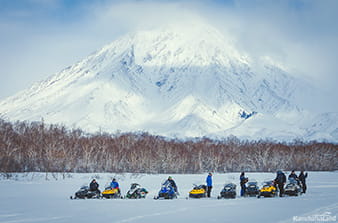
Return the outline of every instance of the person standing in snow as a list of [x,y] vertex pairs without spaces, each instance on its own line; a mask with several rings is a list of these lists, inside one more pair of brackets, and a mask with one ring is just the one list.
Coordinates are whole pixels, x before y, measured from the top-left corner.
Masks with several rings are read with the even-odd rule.
[[302,193],[306,193],[307,186],[306,185],[306,179],[308,175],[308,173],[305,173],[304,175],[304,171],[301,171],[298,177],[298,178],[302,184],[302,191],[303,189]]
[[210,196],[212,188],[212,173],[209,173],[206,179],[207,187],[207,197],[211,198],[210,197]]
[[243,196],[244,196],[246,189],[246,183],[248,182],[248,178],[246,177],[245,176],[245,172],[241,172],[240,179],[240,184],[241,188],[240,195]]
[[280,170],[278,170],[277,173],[277,175],[274,181],[277,186],[278,186],[279,190],[279,196],[282,197],[284,193],[284,186],[286,182],[286,177],[284,173]]

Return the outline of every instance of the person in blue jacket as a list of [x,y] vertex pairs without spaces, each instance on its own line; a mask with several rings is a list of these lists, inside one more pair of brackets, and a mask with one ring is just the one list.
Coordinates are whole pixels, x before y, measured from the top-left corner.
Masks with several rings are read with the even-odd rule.
[[117,182],[115,178],[113,178],[111,183],[110,184],[111,188],[114,189],[118,189],[119,194],[120,192],[119,183]]
[[206,179],[207,187],[207,197],[211,198],[210,197],[210,196],[212,188],[212,173],[209,173]]

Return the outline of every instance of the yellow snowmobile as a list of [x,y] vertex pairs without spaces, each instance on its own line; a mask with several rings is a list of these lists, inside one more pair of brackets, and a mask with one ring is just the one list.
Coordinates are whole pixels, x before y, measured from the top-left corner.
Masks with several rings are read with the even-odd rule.
[[206,185],[197,185],[195,183],[193,188],[189,193],[189,197],[192,198],[199,198],[206,197]]
[[118,188],[113,188],[109,186],[107,187],[106,187],[104,191],[102,193],[103,198],[109,198],[107,199],[116,198],[122,198],[121,194],[120,193],[120,189]]
[[274,183],[274,181],[267,181],[263,183],[263,187],[260,190],[258,196],[259,199],[261,196],[266,197],[274,197],[278,195],[278,191]]

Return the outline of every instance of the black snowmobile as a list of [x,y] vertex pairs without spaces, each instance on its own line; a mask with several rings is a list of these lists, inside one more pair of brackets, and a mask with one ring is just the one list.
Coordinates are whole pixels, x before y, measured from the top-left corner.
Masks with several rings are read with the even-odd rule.
[[236,198],[236,185],[232,183],[227,183],[229,184],[226,184],[220,193],[220,196],[216,197],[219,199],[224,198]]
[[93,199],[97,198],[95,199],[101,198],[101,192],[99,190],[93,191],[90,190],[88,186],[83,186],[76,192],[74,197],[72,196],[69,198],[74,199]]
[[289,180],[287,184],[286,185],[284,190],[286,195],[291,196],[298,196],[300,195],[302,190],[301,188],[302,188],[300,184],[301,184],[301,183],[297,181],[297,180],[293,178],[289,178]]
[[259,193],[259,189],[257,181],[249,181],[247,184],[246,190],[245,191],[244,196],[249,197],[256,197]]
[[145,198],[148,192],[145,188],[141,188],[141,186],[140,185],[136,183],[132,183],[131,186],[126,195],[125,198],[132,199],[136,199]]
[[172,186],[168,181],[167,181],[163,183],[160,190],[157,197],[156,195],[154,198],[155,199],[172,199],[177,198],[177,194],[178,194]]

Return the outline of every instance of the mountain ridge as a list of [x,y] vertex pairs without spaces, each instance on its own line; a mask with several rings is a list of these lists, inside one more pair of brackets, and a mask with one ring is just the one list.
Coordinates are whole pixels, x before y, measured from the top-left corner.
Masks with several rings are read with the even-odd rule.
[[[224,136],[233,134],[250,138],[263,137],[317,139],[317,135],[325,139],[338,141],[337,128],[326,134],[316,133],[316,129],[325,133],[325,128],[312,128],[313,121],[320,116],[308,115],[305,125],[289,124],[285,114],[293,113],[301,119],[306,111],[292,101],[296,91],[301,91],[304,87],[301,82],[279,67],[270,62],[262,62],[261,73],[256,71],[248,56],[237,51],[232,42],[224,37],[215,28],[204,25],[185,28],[181,26],[149,31],[141,31],[121,37],[80,61],[44,81],[34,85],[29,89],[0,102],[0,113],[15,120],[44,120],[49,123],[63,123],[69,126],[77,126],[91,132],[99,130],[110,131],[146,131],[160,135],[185,137],[204,136]],[[320,114],[330,120],[322,123],[337,123],[337,117]],[[256,124],[250,125],[260,120],[264,125]],[[276,125],[281,127],[276,129]]]

